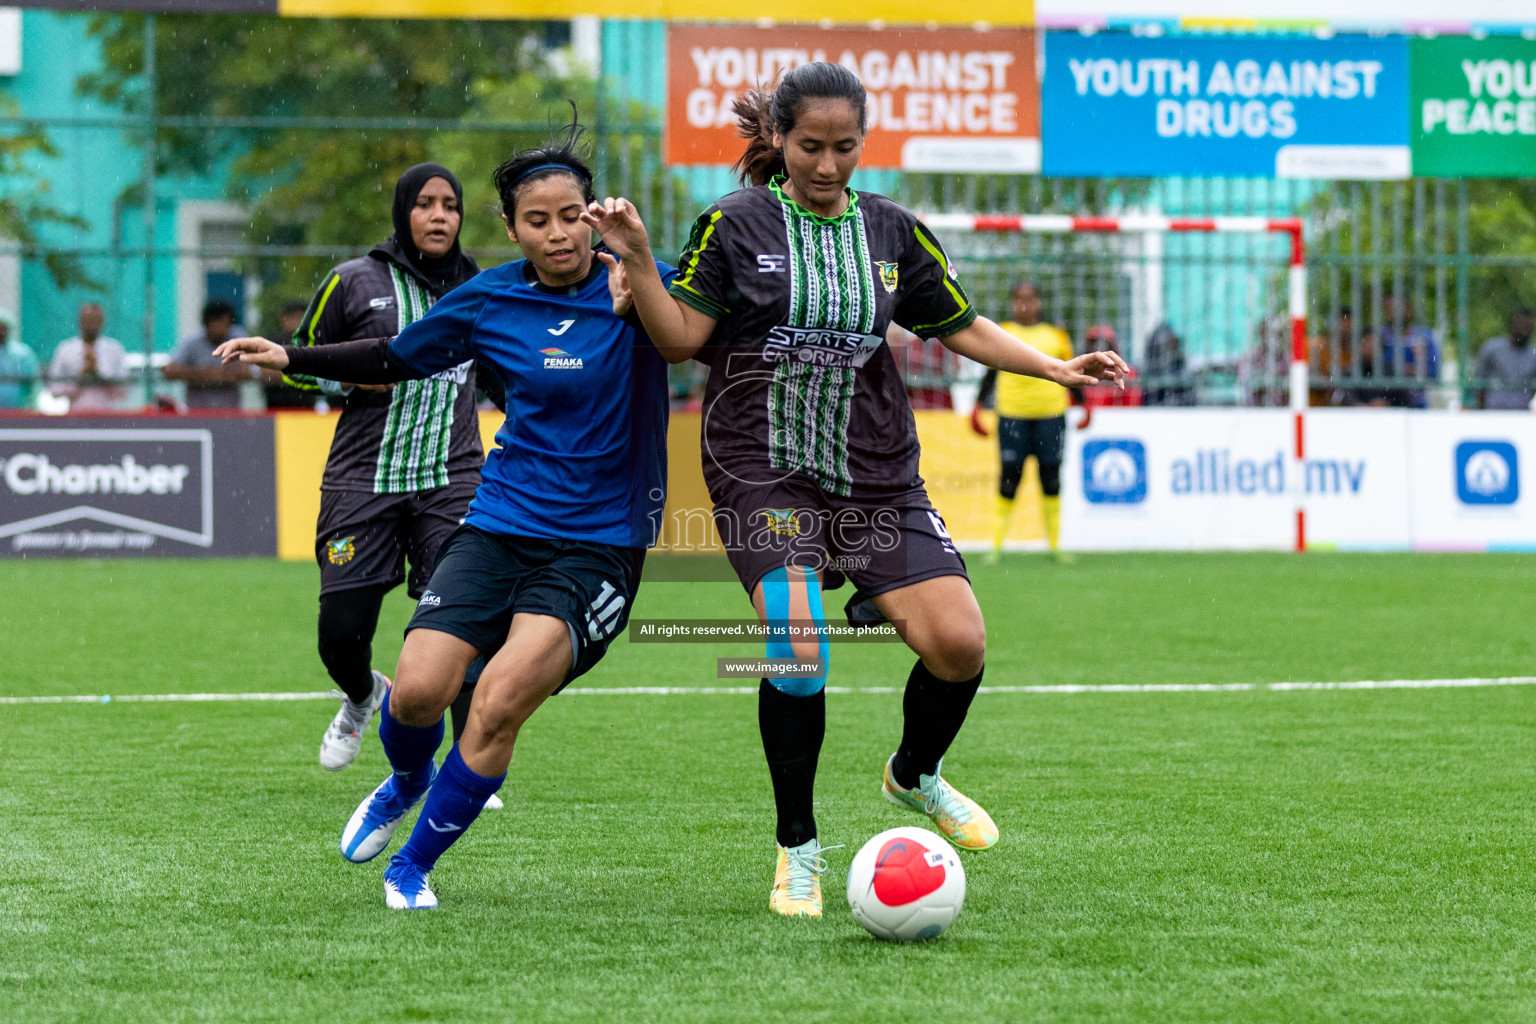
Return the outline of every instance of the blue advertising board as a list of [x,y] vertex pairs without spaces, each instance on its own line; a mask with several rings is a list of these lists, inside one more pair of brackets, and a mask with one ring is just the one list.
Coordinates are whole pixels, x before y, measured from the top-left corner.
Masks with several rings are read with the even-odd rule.
[[1042,105],[1043,170],[1046,175],[1123,176],[1177,175],[1381,179],[1408,177],[1410,170],[1407,39],[1342,36],[1327,39],[1259,36],[1165,37],[1047,32]]

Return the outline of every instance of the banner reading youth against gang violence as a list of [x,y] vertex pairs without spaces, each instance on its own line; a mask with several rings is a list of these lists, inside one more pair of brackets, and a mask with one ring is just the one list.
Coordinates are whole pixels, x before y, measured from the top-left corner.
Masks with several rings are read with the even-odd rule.
[[1460,38],[1415,39],[1410,42],[1413,173],[1426,176],[1536,177],[1536,40],[1517,38]]
[[1175,175],[1385,179],[1409,176],[1407,40],[1358,36],[1329,38],[1087,36],[1052,32],[1046,36],[1043,99],[1045,173],[1053,175],[1154,176]]
[[1034,33],[1027,30],[906,29],[724,28],[719,26],[675,25],[668,28],[668,78],[666,159],[673,164],[731,164],[745,148],[730,107],[737,96],[759,85],[770,87],[785,70],[812,61],[840,62],[858,74],[869,92],[869,135],[861,166],[912,170],[1032,173],[1040,169],[1039,102]]

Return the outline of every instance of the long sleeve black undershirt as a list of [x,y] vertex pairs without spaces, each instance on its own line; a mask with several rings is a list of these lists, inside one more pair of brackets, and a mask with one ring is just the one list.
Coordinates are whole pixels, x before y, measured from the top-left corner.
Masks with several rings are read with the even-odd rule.
[[314,346],[282,346],[290,362],[284,372],[290,375],[301,374],[354,384],[375,385],[422,379],[426,376],[398,360],[391,360],[389,350],[390,337],[365,339]]
[[[361,339],[318,346],[282,346],[290,361],[283,372],[288,375],[299,374],[342,381],[348,384],[379,385],[422,379],[426,376],[397,359],[392,360],[389,355],[389,338]],[[500,410],[506,412],[504,387],[499,377],[486,365],[477,361],[475,365],[475,387]]]

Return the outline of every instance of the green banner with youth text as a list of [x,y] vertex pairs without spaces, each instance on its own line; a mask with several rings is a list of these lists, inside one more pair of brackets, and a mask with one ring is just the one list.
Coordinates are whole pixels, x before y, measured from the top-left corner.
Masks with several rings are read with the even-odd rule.
[[1536,41],[1519,37],[1441,38],[1410,40],[1410,76],[1412,132],[1412,169],[1415,176],[1512,178],[1536,176]]

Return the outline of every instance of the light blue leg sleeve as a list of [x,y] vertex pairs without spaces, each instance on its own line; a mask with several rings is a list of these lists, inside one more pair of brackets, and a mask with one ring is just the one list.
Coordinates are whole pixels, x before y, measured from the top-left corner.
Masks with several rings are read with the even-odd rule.
[[[819,629],[826,625],[819,580],[814,573],[808,573],[806,579],[790,582],[787,568],[778,568],[764,577],[762,583],[768,632],[766,656],[770,658],[795,658],[794,646],[788,633],[791,587],[806,587],[811,618]],[[801,697],[814,695],[825,687],[825,670],[828,663],[830,645],[825,631],[819,634],[818,654],[822,662],[823,674],[812,677],[778,678],[769,677],[770,684],[787,695]]]

